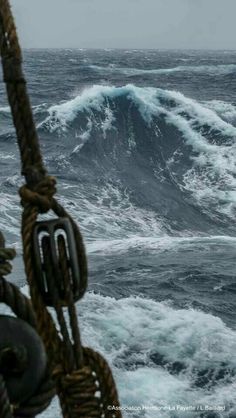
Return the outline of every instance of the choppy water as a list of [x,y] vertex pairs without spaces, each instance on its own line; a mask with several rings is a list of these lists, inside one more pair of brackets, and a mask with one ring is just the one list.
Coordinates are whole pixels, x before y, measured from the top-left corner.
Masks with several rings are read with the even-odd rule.
[[[118,383],[122,405],[127,406],[225,405],[225,412],[186,412],[166,410],[159,411],[147,410],[125,413],[128,417],[163,418],[192,417],[201,418],[236,417],[236,350],[235,303],[236,281],[235,275],[236,149],[236,53],[227,51],[218,52],[78,50],[25,50],[25,69],[42,148],[50,173],[57,176],[61,201],[78,221],[84,235],[89,259],[90,279],[89,292],[80,304],[81,322],[84,343],[98,349],[109,359]],[[10,114],[1,83],[0,92],[2,99],[0,109],[1,214],[0,225],[10,244],[14,243],[19,251],[13,280],[24,287],[25,281],[22,270],[19,220],[20,212],[17,189],[21,181],[19,174],[19,156]],[[46,416],[55,417],[58,413],[54,404]]]

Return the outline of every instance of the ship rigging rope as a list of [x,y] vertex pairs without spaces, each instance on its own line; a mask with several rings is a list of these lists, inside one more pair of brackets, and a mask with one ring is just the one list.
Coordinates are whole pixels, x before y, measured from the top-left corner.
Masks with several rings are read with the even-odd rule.
[[[49,176],[43,162],[40,150],[38,136],[34,121],[25,79],[22,70],[22,56],[12,12],[8,0],[0,0],[0,52],[2,60],[3,74],[16,132],[21,157],[22,173],[25,177],[26,183],[19,191],[23,208],[22,221],[22,236],[25,270],[30,290],[31,302],[35,313],[36,327],[38,333],[41,337],[46,349],[50,373],[55,383],[56,390],[59,397],[64,418],[92,417],[121,418],[117,391],[112,373],[106,361],[100,354],[89,348],[82,348],[76,310],[66,263],[65,250],[64,245],[59,246],[59,255],[64,276],[66,291],[66,301],[71,332],[69,332],[63,308],[56,287],[54,291],[54,305],[60,330],[58,330],[53,318],[47,308],[36,284],[32,237],[38,216],[51,211],[59,218],[67,218],[71,223],[75,239],[77,252],[80,262],[80,278],[78,299],[82,298],[87,288],[87,263],[85,250],[81,234],[77,225],[66,211],[55,198],[56,190],[56,181],[54,177]],[[0,276],[9,273],[9,265],[7,261],[2,267]],[[2,387],[4,382],[0,379],[0,396]],[[50,259],[47,267],[50,272]],[[115,408],[108,408],[111,404]]]

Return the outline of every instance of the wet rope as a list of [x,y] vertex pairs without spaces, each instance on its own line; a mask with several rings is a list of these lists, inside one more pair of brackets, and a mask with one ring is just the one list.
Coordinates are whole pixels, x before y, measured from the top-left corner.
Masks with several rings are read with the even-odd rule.
[[[56,190],[56,179],[48,175],[43,163],[37,134],[22,69],[22,57],[15,26],[8,0],[0,0],[0,51],[2,59],[3,73],[18,140],[22,164],[22,173],[25,177],[26,183],[20,190],[21,203],[23,207],[22,222],[22,235],[26,276],[29,284],[32,304],[36,315],[36,328],[44,343],[47,352],[50,370],[55,381],[57,392],[60,400],[64,418],[93,417],[120,418],[118,395],[113,377],[108,364],[102,356],[91,349],[82,348],[77,317],[66,259],[66,250],[61,241],[59,248],[60,267],[64,274],[64,281],[68,315],[71,331],[71,337],[68,331],[64,311],[55,285],[54,300],[54,306],[57,316],[60,332],[58,330],[51,315],[47,309],[38,288],[35,278],[37,274],[35,266],[32,237],[39,214],[43,214],[52,211],[59,218],[68,218],[72,227],[79,259],[80,279],[78,299],[82,298],[87,288],[87,263],[85,249],[79,228],[70,216],[55,198]],[[53,271],[50,272],[50,257],[46,262],[48,271],[51,278],[51,283],[54,283]],[[115,411],[110,411],[107,406],[112,405],[117,407]],[[10,269],[6,261],[4,269]],[[44,251],[47,252],[47,243],[45,242]]]

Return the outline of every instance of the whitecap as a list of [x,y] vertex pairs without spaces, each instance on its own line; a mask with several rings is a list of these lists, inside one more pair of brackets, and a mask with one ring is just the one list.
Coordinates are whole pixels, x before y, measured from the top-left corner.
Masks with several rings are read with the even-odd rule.
[[[236,413],[235,391],[236,387],[236,332],[230,329],[218,318],[202,312],[191,309],[175,309],[170,304],[137,297],[131,297],[117,300],[110,297],[105,297],[89,292],[80,303],[79,312],[83,344],[101,352],[108,360],[111,366],[117,382],[122,406],[128,406],[155,405],[160,407],[182,405],[218,405],[225,406],[232,413]],[[205,371],[213,369],[216,375],[224,366],[226,375],[214,383],[214,375],[209,383],[208,391],[194,384],[196,378]],[[149,410],[143,416],[147,418],[155,418],[158,412]],[[174,414],[170,411],[164,411],[161,418],[171,418]],[[43,417],[52,417],[51,413],[58,414],[57,410],[53,409],[48,414],[44,412]],[[196,412],[188,412],[183,415],[189,418],[196,417]],[[184,367],[178,371],[170,366],[178,364]],[[175,417],[182,418],[182,412],[175,411]],[[123,416],[136,416],[131,414]]]

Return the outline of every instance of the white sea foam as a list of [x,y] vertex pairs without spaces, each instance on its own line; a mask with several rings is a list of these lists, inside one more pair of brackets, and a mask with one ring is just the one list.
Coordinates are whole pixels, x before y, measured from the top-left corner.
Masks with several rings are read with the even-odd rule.
[[163,221],[154,211],[142,209],[134,205],[130,200],[128,192],[120,190],[118,186],[108,184],[103,187],[93,186],[92,191],[88,190],[88,185],[82,186],[75,186],[70,191],[70,197],[63,197],[63,204],[79,222],[86,237],[87,241],[106,239],[110,240],[123,239],[139,236],[148,237],[152,236],[159,237],[165,235],[165,225]]
[[[87,346],[91,346],[105,355],[111,365],[119,388],[121,403],[124,406],[154,405],[158,406],[175,405],[226,405],[232,413],[236,413],[235,391],[236,387],[236,378],[222,380],[207,390],[193,385],[197,371],[201,373],[208,369],[219,371],[223,365],[231,370],[236,371],[236,332],[228,328],[219,318],[191,309],[175,309],[168,303],[160,303],[142,298],[134,297],[119,300],[94,294],[89,292],[80,303],[79,312],[83,343]],[[166,363],[170,365],[176,362],[183,364],[184,368],[181,373],[170,373],[166,367],[156,364],[152,360],[156,352],[159,357],[164,358]],[[156,418],[158,412],[149,410],[142,417],[149,418]],[[55,417],[57,413],[56,409],[52,409],[48,414],[44,412],[43,417]],[[168,411],[158,415],[162,418],[169,418],[174,416]],[[191,412],[184,414],[187,418],[199,416]],[[176,412],[175,417],[182,418],[181,412]],[[131,418],[133,414],[123,414]],[[224,413],[220,417],[225,417]]]
[[[209,115],[208,122],[214,129],[218,129],[225,138],[225,144],[219,145],[208,141],[204,134],[194,129],[194,119],[188,120],[183,117],[178,110],[177,112],[170,112],[166,120],[170,123],[178,127],[183,134],[187,143],[197,152],[197,155],[192,156],[193,164],[192,168],[186,172],[183,178],[183,189],[187,190],[191,193],[194,200],[202,208],[209,212],[209,207],[218,213],[233,217],[236,205],[236,163],[235,159],[236,147],[236,141],[235,128],[228,124],[224,127],[224,122],[218,121],[218,117],[210,110],[205,113]],[[232,138],[232,142],[228,142],[227,137]],[[199,116],[203,109],[200,109]],[[204,114],[201,120],[204,121]]]
[[[93,127],[93,123],[91,119],[88,116],[87,121],[87,125],[85,130],[81,133],[76,133],[76,137],[78,137],[82,139],[84,143],[89,140],[91,132]],[[77,150],[77,146],[74,150],[75,153]],[[81,149],[81,144],[79,146]]]
[[18,240],[20,235],[20,212],[19,197],[16,195],[11,195],[6,193],[0,192],[0,204],[1,212],[0,225],[0,229],[3,234],[11,234],[13,240]]
[[104,138],[106,138],[106,134],[109,130],[113,129],[113,122],[115,122],[115,118],[113,114],[112,110],[108,104],[106,108],[105,109],[105,120],[101,122],[101,126],[103,133]]
[[198,129],[200,127],[208,126],[211,130],[215,129],[218,130],[226,136],[234,138],[236,137],[236,128],[230,124],[220,118],[214,110],[210,109],[194,100],[189,98],[178,92],[172,91],[168,91],[162,90],[162,98],[170,102],[174,100],[174,107],[170,109],[174,116],[176,115],[181,116],[184,121],[186,115],[190,116],[191,120],[189,121],[190,126],[193,131]]
[[15,160],[16,158],[16,156],[12,153],[0,152],[0,160]]
[[7,113],[7,114],[11,112],[10,107],[8,106],[4,106],[0,107],[0,113]]
[[216,112],[218,115],[226,120],[231,123],[234,122],[236,122],[236,106],[228,102],[226,102],[218,100],[213,100],[209,101],[203,102],[203,105]]
[[148,250],[150,255],[152,250],[155,254],[169,250],[173,250],[177,251],[182,250],[188,250],[192,247],[192,252],[196,246],[199,252],[200,248],[204,252],[211,246],[215,247],[217,245],[236,245],[236,238],[234,237],[220,235],[218,236],[187,236],[189,231],[185,231],[185,236],[171,236],[163,233],[163,235],[159,237],[149,236],[133,236],[122,239],[98,239],[92,242],[88,242],[87,249],[89,254],[95,253],[105,255],[111,254],[118,255],[124,254],[131,249],[142,252]]

